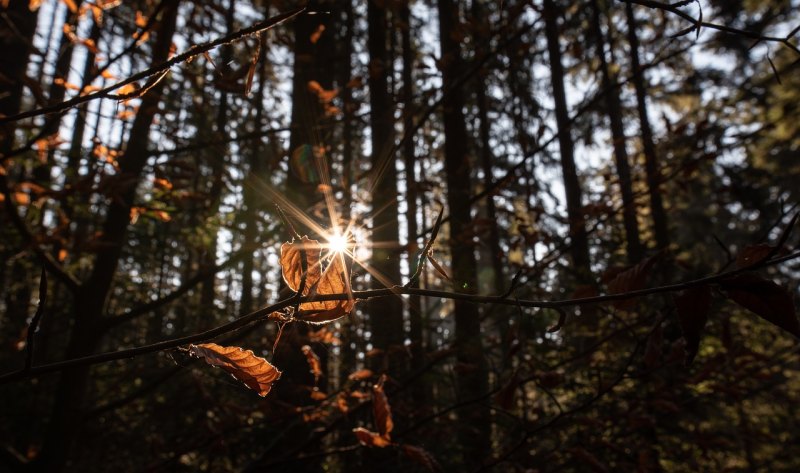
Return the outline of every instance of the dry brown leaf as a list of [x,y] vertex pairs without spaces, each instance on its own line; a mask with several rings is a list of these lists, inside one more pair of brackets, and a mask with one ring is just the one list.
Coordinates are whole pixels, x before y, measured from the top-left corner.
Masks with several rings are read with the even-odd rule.
[[348,377],[349,380],[358,381],[362,380],[367,379],[373,376],[373,372],[368,369],[361,369],[350,374]]
[[[322,247],[319,242],[305,236],[297,243],[284,243],[281,247],[280,262],[284,279],[287,284],[293,291],[297,292],[302,284],[303,270],[302,258],[305,252],[307,271],[303,295],[312,297],[316,295],[343,294],[350,292],[349,280],[346,275],[346,271],[340,256],[334,256],[323,271],[320,259]],[[354,300],[336,300],[332,301],[312,301],[301,304],[296,318],[311,323],[324,323],[336,320],[350,313],[355,305]]]
[[321,24],[320,24],[315,31],[311,34],[310,39],[311,44],[315,44],[318,42],[326,28],[325,29],[325,25]]
[[690,288],[683,291],[673,297],[679,322],[684,339],[686,343],[684,348],[686,353],[684,364],[688,366],[694,359],[698,351],[700,342],[702,337],[702,333],[708,318],[708,314],[711,306],[712,296],[709,286],[700,286],[698,287]]
[[323,374],[319,357],[317,356],[309,345],[304,345],[301,349],[306,358],[310,371],[314,376],[316,385],[319,379]]
[[226,347],[211,343],[196,345],[190,345],[190,353],[199,358],[203,358],[208,364],[222,368],[251,389],[255,391],[262,397],[266,396],[270,391],[273,383],[280,378],[281,372],[266,360],[253,354],[252,350],[244,350],[239,347]]
[[380,434],[373,432],[361,427],[353,429],[353,432],[361,443],[366,446],[373,447],[383,448],[391,445],[391,442],[380,435]]
[[386,376],[382,375],[378,383],[373,386],[373,407],[376,426],[380,435],[384,437],[387,441],[391,439],[391,433],[393,429],[393,423],[391,409],[386,395],[384,391],[383,386],[386,380]]
[[512,409],[515,405],[515,398],[517,389],[520,383],[520,379],[516,370],[507,383],[495,394],[494,399],[497,404],[502,408],[506,410]]
[[[608,283],[608,289],[610,294],[620,294],[640,290],[645,288],[646,281],[651,269],[662,253],[658,253],[619,273]],[[634,306],[636,302],[636,298],[632,298],[622,300],[614,301],[613,305],[620,310],[629,309]]]
[[800,338],[800,322],[797,317],[792,294],[787,290],[772,281],[753,274],[742,274],[722,280],[720,284],[728,298],[766,320],[797,337]]
[[336,405],[340,412],[346,414],[349,410],[349,406],[347,402],[347,396],[344,392],[340,392],[337,396]]
[[776,250],[775,246],[767,244],[757,244],[748,246],[742,249],[737,256],[736,261],[736,266],[740,268],[756,265],[762,262],[771,254]]
[[427,253],[427,258],[438,273],[446,280],[452,282],[452,278],[450,276],[445,270],[441,264],[433,257],[431,253]]
[[426,469],[431,472],[437,472],[442,471],[442,467],[434,457],[427,451],[421,447],[409,445],[402,445],[401,449],[408,458],[424,467]]

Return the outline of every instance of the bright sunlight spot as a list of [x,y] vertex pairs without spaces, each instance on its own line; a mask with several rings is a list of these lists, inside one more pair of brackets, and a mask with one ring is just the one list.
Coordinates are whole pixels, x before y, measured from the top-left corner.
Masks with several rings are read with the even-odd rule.
[[329,247],[331,252],[336,253],[344,253],[347,251],[349,243],[347,236],[337,232],[329,237],[328,236],[328,241]]

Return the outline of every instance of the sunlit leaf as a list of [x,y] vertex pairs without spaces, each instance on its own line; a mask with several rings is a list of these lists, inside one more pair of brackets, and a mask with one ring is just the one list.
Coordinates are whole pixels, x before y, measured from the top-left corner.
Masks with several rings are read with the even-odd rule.
[[325,29],[325,25],[321,24],[320,24],[315,31],[311,34],[310,39],[311,44],[315,44],[318,42],[326,28]]
[[361,427],[353,428],[353,432],[356,436],[361,444],[371,447],[376,447],[383,448],[391,445],[391,441],[387,440],[379,434],[368,430]]
[[367,379],[373,376],[373,372],[368,369],[361,369],[350,374],[348,377],[349,380],[358,381],[362,380]]
[[452,282],[452,278],[450,276],[444,268],[432,255],[433,254],[428,253],[427,258],[438,274],[448,281]]
[[[349,292],[349,282],[341,256],[337,255],[331,258],[323,272],[321,260],[322,247],[318,241],[309,239],[304,236],[299,242],[285,243],[281,246],[280,262],[284,279],[289,287],[296,292],[300,289],[303,279],[303,252],[306,259],[306,276],[303,294],[312,298],[316,295],[345,294]],[[300,305],[296,318],[311,323],[324,323],[336,320],[350,313],[354,306],[354,300],[318,301],[306,302]]]
[[386,395],[383,388],[386,378],[384,374],[373,388],[373,407],[376,426],[381,436],[389,440],[394,426],[393,423],[391,409]]
[[728,298],[766,320],[797,337],[800,338],[800,325],[796,313],[792,294],[787,290],[772,281],[753,274],[741,274],[724,280],[719,284]]
[[270,391],[273,383],[280,378],[281,372],[266,360],[253,354],[251,350],[244,350],[236,346],[226,347],[211,343],[196,345],[190,345],[190,351],[194,356],[204,359],[208,364],[222,368],[251,389],[255,391],[262,397],[266,396]]
[[301,349],[306,358],[310,371],[313,375],[315,379],[315,386],[322,374],[323,374],[319,357],[317,356],[309,345],[304,345]]

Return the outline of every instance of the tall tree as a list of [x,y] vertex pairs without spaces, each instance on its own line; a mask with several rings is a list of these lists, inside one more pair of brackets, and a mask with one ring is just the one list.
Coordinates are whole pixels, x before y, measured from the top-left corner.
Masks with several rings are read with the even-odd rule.
[[[603,33],[601,23],[602,10],[598,0],[592,0],[593,12],[591,23],[601,75],[604,98],[612,136],[612,142],[618,180],[623,206],[623,221],[625,230],[627,259],[630,264],[635,264],[644,256],[644,248],[639,237],[638,218],[635,198],[633,190],[633,183],[624,130],[623,119],[623,109],[620,98],[620,91],[617,82],[617,74],[612,70],[606,55],[606,39]],[[613,64],[613,45],[609,39],[609,48]]]
[[[378,288],[400,283],[400,271],[397,173],[393,151],[394,143],[394,110],[388,79],[392,71],[392,60],[388,48],[387,10],[379,0],[369,0],[368,5],[368,49],[370,60],[368,71],[368,82],[370,97],[370,121],[372,150],[371,161],[372,218],[373,222],[372,239],[375,243],[370,265],[377,276],[373,276],[373,287]],[[393,371],[399,368],[398,357],[404,339],[402,302],[398,297],[371,304],[370,313],[375,347],[384,351]]]
[[[463,31],[457,2],[450,0],[438,0],[439,36],[442,54],[442,75],[445,97],[443,101],[443,116],[445,136],[444,159],[447,187],[447,202],[450,214],[450,232],[448,244],[451,256],[454,287],[458,292],[473,293],[477,292],[477,268],[473,238],[474,228],[471,215],[471,165],[467,149],[468,139],[463,110],[465,103],[463,90],[455,83],[466,72],[459,39]],[[476,304],[457,299],[454,303],[456,356],[463,369],[459,370],[456,381],[458,399],[465,401],[484,395],[487,389],[486,361],[483,354],[480,315]],[[479,464],[487,457],[490,444],[490,419],[488,410],[484,405],[478,404],[460,412],[461,424],[459,431],[460,440],[466,464]]]
[[[0,116],[12,116],[20,110],[23,88],[26,81],[26,71],[29,56],[33,46],[32,42],[36,27],[37,12],[30,9],[28,2],[20,1],[7,2],[0,9],[0,21],[2,33],[0,37],[0,49],[3,53],[0,57]],[[0,155],[6,155],[13,149],[14,141],[14,122],[0,123]]]
[[[136,196],[136,188],[149,155],[150,127],[157,112],[165,82],[160,80],[143,98],[129,135],[125,153],[119,160],[120,174],[129,179],[127,187],[119,190],[118,198],[111,199],[102,228],[103,250],[98,253],[88,280],[77,288],[73,310],[73,325],[64,358],[76,358],[90,354],[98,347],[103,335],[104,309],[125,242],[131,212]],[[35,465],[40,472],[57,472],[64,468],[71,449],[76,441],[89,382],[89,366],[78,366],[64,370],[58,385],[49,423],[41,451],[37,457]],[[152,51],[152,64],[159,64],[167,59],[175,30],[179,0],[167,0],[167,5],[162,13],[155,42]]]
[[544,0],[543,11],[550,67],[560,154],[560,162],[566,197],[570,240],[570,252],[573,268],[578,277],[578,281],[586,283],[589,279],[589,273],[590,257],[582,199],[582,192],[574,156],[574,144],[572,136],[572,126],[567,105],[564,81],[565,74],[563,66],[558,24],[559,12],[553,0]]
[[639,42],[637,30],[637,24],[631,3],[626,3],[625,7],[628,26],[627,33],[628,42],[630,47],[630,57],[632,72],[632,77],[636,95],[637,109],[641,133],[641,140],[645,161],[645,167],[653,226],[657,249],[668,248],[670,242],[667,216],[663,203],[661,185],[662,179],[660,165],[648,112],[646,78],[641,66],[639,54]]

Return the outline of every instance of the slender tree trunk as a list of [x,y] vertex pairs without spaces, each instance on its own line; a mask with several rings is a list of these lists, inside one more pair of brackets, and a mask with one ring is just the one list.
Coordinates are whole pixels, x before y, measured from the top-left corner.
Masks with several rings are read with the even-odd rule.
[[594,11],[592,23],[597,49],[597,55],[600,61],[600,68],[604,96],[609,119],[619,184],[623,205],[623,218],[626,240],[626,251],[629,264],[636,264],[644,255],[644,248],[641,243],[639,234],[636,204],[634,196],[630,164],[626,147],[626,138],[624,134],[623,117],[623,111],[619,95],[619,90],[616,85],[617,79],[616,73],[612,72],[606,57],[605,46],[606,41],[601,28],[601,10],[597,0],[592,0]]
[[550,62],[552,87],[558,133],[561,166],[566,196],[570,240],[571,238],[570,252],[573,268],[577,275],[578,282],[586,283],[590,277],[590,260],[589,251],[582,200],[582,193],[574,158],[574,146],[570,119],[567,105],[564,81],[564,71],[561,58],[558,21],[559,13],[553,0],[544,0],[545,31]]
[[[399,236],[397,202],[397,174],[394,157],[391,153],[394,142],[393,123],[393,102],[389,92],[388,78],[392,69],[392,62],[387,49],[387,10],[375,0],[369,0],[368,5],[368,49],[370,58],[368,82],[370,94],[370,119],[372,150],[371,162],[372,168],[372,198],[373,220],[372,241],[377,244],[372,251],[371,267],[378,276],[372,275],[373,288],[387,287],[400,282],[400,256],[397,250]],[[389,362],[388,368],[393,372],[400,367],[398,357],[403,341],[403,324],[402,303],[400,298],[390,298],[369,305],[374,345],[385,352],[384,360]]]
[[640,124],[642,145],[645,159],[645,167],[652,218],[657,249],[664,249],[669,247],[670,240],[669,236],[668,219],[664,208],[660,186],[662,180],[658,156],[655,145],[647,108],[647,94],[646,79],[640,63],[639,52],[639,41],[636,29],[636,21],[632,6],[629,2],[625,4],[628,27],[627,35],[630,46],[630,57],[633,73],[633,82],[635,89],[637,101],[637,108]]
[[[403,70],[402,71],[403,129],[405,134],[403,148],[406,182],[406,190],[408,247],[407,251],[410,275],[417,271],[417,254],[421,249],[417,241],[418,227],[418,185],[416,179],[416,147],[412,133],[415,115],[413,71],[415,53],[411,38],[411,18],[409,6],[407,2],[400,7],[400,23]],[[423,335],[424,329],[421,308],[420,297],[412,295],[407,298],[410,325],[409,330],[409,338],[411,342],[411,370],[421,370],[425,363],[424,355],[425,351]],[[412,387],[412,398],[417,408],[424,408],[429,398],[429,390],[425,383],[414,383]],[[412,287],[419,287],[418,281]]]
[[[444,100],[445,160],[445,170],[447,177],[447,199],[450,215],[450,235],[448,243],[452,259],[452,274],[455,290],[474,294],[477,290],[477,269],[470,204],[471,194],[471,165],[467,150],[468,138],[463,111],[464,103],[463,90],[451,86],[465,70],[460,45],[456,37],[461,30],[458,6],[453,0],[440,0],[438,4],[439,20],[439,34],[442,50],[443,76],[443,87],[447,94]],[[457,394],[460,401],[474,399],[486,393],[488,385],[486,362],[483,354],[480,318],[477,306],[465,301],[455,300],[455,344],[457,361],[460,367],[457,374]],[[481,403],[459,412],[460,420],[459,434],[466,464],[478,465],[489,456],[491,423],[488,409]]]
[[[144,96],[130,133],[126,152],[119,160],[120,174],[130,178],[131,184],[120,192],[119,198],[111,200],[102,230],[105,250],[99,252],[88,281],[82,285],[76,297],[73,319],[74,323],[64,359],[76,358],[90,354],[99,346],[102,335],[101,322],[104,308],[125,241],[130,213],[136,194],[136,187],[148,156],[150,126],[157,111],[165,81],[161,81]],[[64,469],[71,450],[77,440],[83,404],[87,394],[90,366],[79,366],[65,370],[62,374],[55,393],[55,400],[41,451],[34,465],[36,470],[44,472],[57,472]],[[168,5],[163,11],[160,30],[153,48],[153,64],[157,64],[167,59],[176,24],[178,0],[168,0]]]
[[[261,197],[264,193],[262,182],[269,178],[265,175],[264,148],[261,137],[255,137],[251,143],[249,153],[249,169],[244,185],[243,197],[245,205],[245,225],[243,246],[246,251],[254,253],[256,249],[256,244],[259,227],[259,209],[263,207],[263,201]],[[259,56],[258,60],[260,65],[258,79],[257,100],[255,106],[255,131],[260,130],[263,124],[264,107],[263,103],[267,79],[266,74],[266,37],[262,36]],[[253,280],[254,258],[247,257],[243,259],[242,276],[242,297],[240,303],[240,312],[243,314],[251,312],[254,308],[253,297]]]
[[[0,94],[0,116],[12,116],[20,111],[21,101],[29,55],[33,46],[32,41],[36,29],[37,13],[29,10],[27,1],[10,1],[7,7],[0,8],[0,29],[4,32],[0,37]],[[13,149],[15,122],[0,123],[0,155],[5,155]]]

